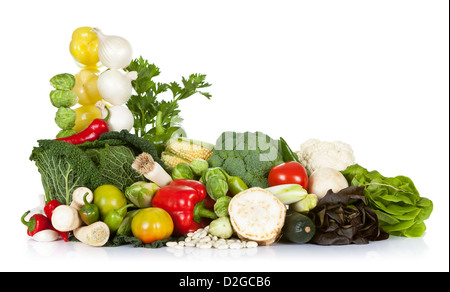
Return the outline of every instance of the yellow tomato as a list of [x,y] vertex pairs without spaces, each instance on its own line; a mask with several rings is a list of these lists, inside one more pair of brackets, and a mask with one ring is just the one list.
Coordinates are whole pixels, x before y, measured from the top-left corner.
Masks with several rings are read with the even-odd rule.
[[86,128],[94,119],[102,117],[101,116],[101,114],[100,110],[95,107],[95,105],[84,105],[82,106],[74,109],[76,113],[75,127],[74,125],[73,129],[78,132],[79,132]]
[[78,103],[82,105],[92,105],[101,100],[102,99],[99,93],[97,86],[98,75],[99,71],[98,70],[82,69],[75,76],[76,81],[74,88],[71,90],[76,93],[78,97]]
[[140,209],[133,218],[131,224],[131,229],[134,236],[139,239],[145,244],[154,242],[154,241],[166,239],[170,237],[173,231],[174,227],[172,219],[168,212],[160,208],[152,207]]
[[97,35],[93,32],[91,27],[80,27],[75,30],[72,35],[72,39],[69,46],[70,52],[79,66],[89,68],[97,68],[100,64],[98,54],[99,41]]

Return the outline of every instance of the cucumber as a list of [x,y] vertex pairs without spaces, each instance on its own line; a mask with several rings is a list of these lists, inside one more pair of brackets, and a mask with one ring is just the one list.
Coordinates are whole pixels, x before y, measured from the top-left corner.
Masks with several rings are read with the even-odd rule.
[[315,226],[312,220],[307,216],[292,210],[288,210],[286,214],[285,222],[282,230],[283,236],[290,241],[296,243],[301,244],[306,243],[311,240],[315,233]]

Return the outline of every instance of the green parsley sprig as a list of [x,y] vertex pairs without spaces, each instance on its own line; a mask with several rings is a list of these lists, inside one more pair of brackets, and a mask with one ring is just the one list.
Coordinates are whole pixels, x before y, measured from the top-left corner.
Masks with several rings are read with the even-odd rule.
[[[134,116],[134,126],[135,134],[141,137],[145,135],[151,128],[155,127],[156,117],[159,116],[162,122],[161,125],[166,129],[176,121],[180,122],[182,120],[179,115],[180,111],[178,102],[198,93],[210,99],[212,94],[199,90],[212,85],[206,82],[205,83],[206,75],[202,74],[191,74],[188,78],[182,77],[182,85],[175,82],[166,83],[156,82],[152,79],[160,75],[160,70],[155,64],[151,64],[141,56],[133,60],[125,70],[128,71],[136,71],[138,75],[137,79],[131,82],[136,94],[133,94],[126,104]],[[171,101],[166,101],[158,98],[158,95],[168,90],[173,94]]]

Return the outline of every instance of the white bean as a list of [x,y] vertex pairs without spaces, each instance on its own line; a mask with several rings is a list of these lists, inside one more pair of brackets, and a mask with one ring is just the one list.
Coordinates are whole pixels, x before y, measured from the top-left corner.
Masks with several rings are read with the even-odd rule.
[[249,241],[246,243],[246,247],[249,248],[254,248],[258,246],[258,243],[254,241]]
[[166,243],[166,246],[171,247],[178,245],[178,243],[174,241],[170,241]]
[[198,241],[203,243],[206,242],[210,242],[211,240],[212,239],[208,236],[206,236],[202,238]]
[[198,246],[200,248],[207,249],[212,247],[212,244],[209,242],[205,242],[203,243],[199,243]]
[[216,246],[215,247],[215,248],[220,249],[228,249],[229,247],[229,245],[227,244],[220,244]]
[[232,249],[238,249],[242,248],[242,244],[239,242],[234,242],[230,244],[229,243],[229,248]]

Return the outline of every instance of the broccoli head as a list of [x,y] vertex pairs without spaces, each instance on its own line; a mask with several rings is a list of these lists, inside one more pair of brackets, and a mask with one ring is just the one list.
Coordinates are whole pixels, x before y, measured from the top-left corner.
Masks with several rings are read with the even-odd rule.
[[278,141],[261,132],[246,132],[242,133],[232,132],[223,132],[217,140],[215,147],[211,156],[208,160],[210,167],[222,167],[230,176],[238,176],[246,183],[248,187],[260,187],[265,188],[269,186],[267,177],[272,167],[283,162],[282,156]]

